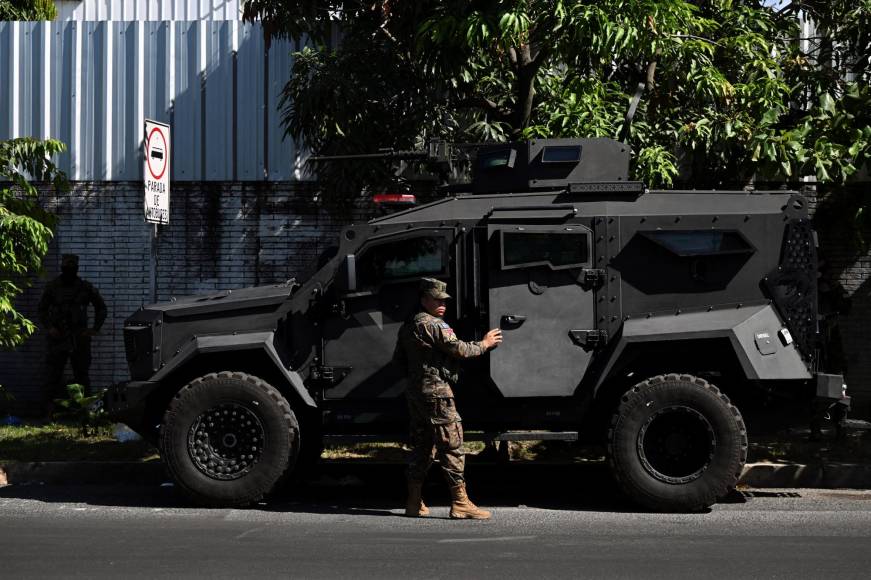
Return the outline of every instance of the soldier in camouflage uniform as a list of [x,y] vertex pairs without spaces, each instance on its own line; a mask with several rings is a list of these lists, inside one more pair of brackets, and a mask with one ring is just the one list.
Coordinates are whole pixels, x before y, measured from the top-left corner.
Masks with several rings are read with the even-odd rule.
[[466,494],[464,475],[463,433],[461,419],[456,409],[451,385],[456,384],[459,360],[480,356],[502,342],[501,331],[497,329],[490,330],[481,342],[466,342],[459,340],[449,325],[443,321],[446,300],[451,297],[446,293],[446,283],[425,277],[420,286],[421,310],[400,328],[393,360],[404,370],[408,377],[406,396],[410,417],[411,455],[407,472],[408,486],[408,500],[405,515],[416,517],[430,513],[421,499],[422,484],[433,461],[437,459],[451,489],[452,499],[450,517],[457,519],[487,519],[491,514],[474,506]]
[[[89,368],[91,361],[91,338],[98,333],[107,315],[106,305],[99,293],[92,284],[78,277],[78,255],[64,253],[61,264],[61,275],[47,284],[38,306],[39,319],[47,333],[47,343],[46,364],[47,378],[45,387],[50,401],[58,397],[66,397],[63,379],[66,362],[70,360],[75,381],[88,389],[90,385]],[[88,324],[88,304],[94,306],[94,323],[91,328]],[[47,409],[50,415],[52,406],[50,402]]]

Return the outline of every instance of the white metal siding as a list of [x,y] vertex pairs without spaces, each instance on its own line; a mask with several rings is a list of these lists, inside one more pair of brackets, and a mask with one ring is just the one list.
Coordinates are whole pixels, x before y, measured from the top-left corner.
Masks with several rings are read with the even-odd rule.
[[184,181],[282,181],[298,179],[298,150],[294,143],[283,139],[277,103],[281,90],[289,78],[294,47],[291,42],[275,40],[267,54],[260,25],[229,21],[149,21],[73,22],[0,22],[0,139],[25,136],[58,138],[69,148],[57,161],[73,180],[138,180],[142,178],[141,142],[145,117],[173,124],[173,179]]
[[60,0],[55,2],[58,10],[57,22],[78,21],[173,21],[178,20],[237,21],[241,20],[241,2],[237,0]]

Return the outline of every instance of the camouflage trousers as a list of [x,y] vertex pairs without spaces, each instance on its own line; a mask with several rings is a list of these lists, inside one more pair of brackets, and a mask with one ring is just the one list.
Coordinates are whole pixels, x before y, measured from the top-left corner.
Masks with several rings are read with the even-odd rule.
[[50,400],[54,398],[67,398],[66,384],[64,380],[65,368],[68,360],[72,369],[74,382],[84,385],[87,394],[90,386],[89,369],[91,362],[91,340],[87,337],[81,337],[74,341],[69,340],[63,341],[48,340],[45,362],[46,366],[46,380],[44,389]]
[[412,448],[408,464],[407,477],[410,482],[423,482],[434,460],[438,461],[448,485],[452,487],[464,483],[464,470],[463,431],[460,417],[456,410],[453,398],[435,398],[407,397],[408,408],[410,417],[410,436]]

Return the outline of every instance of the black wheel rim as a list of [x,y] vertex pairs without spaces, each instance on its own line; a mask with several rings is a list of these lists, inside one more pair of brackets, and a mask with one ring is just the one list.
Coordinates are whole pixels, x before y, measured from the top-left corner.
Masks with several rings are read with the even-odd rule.
[[240,478],[249,472],[262,456],[265,433],[262,423],[253,410],[235,403],[225,403],[210,408],[197,417],[190,428],[188,438],[188,451],[197,469],[210,478],[221,480],[232,480]]
[[639,432],[637,443],[638,452],[644,469],[656,479],[667,483],[684,484],[699,478],[705,471],[713,459],[717,443],[713,428],[707,418],[695,409],[684,406],[670,406],[658,410],[649,417]]

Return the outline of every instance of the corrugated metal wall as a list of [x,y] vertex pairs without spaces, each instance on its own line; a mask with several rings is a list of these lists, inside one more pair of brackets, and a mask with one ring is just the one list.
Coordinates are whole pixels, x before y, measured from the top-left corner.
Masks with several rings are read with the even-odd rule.
[[188,21],[203,20],[241,20],[240,0],[60,0],[55,2],[58,10],[57,21],[159,21],[184,20]]
[[259,180],[285,181],[299,179],[299,151],[293,142],[283,140],[277,105],[281,90],[289,78],[294,46],[286,41],[274,41],[267,54],[260,25],[229,21],[185,21],[163,22],[134,21],[74,22],[0,22],[0,139],[23,136],[61,139],[69,149],[57,162],[73,181],[142,180],[141,144],[145,117],[172,124],[172,171],[174,180],[254,181]]

